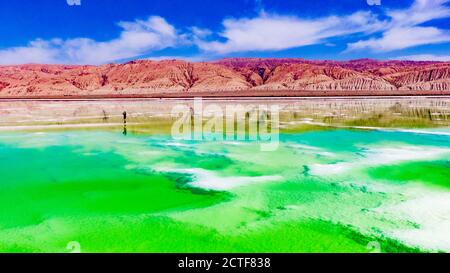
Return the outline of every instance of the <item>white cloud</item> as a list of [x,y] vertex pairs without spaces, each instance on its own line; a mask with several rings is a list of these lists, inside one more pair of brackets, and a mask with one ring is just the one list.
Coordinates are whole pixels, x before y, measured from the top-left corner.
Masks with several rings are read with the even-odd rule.
[[53,63],[58,54],[58,50],[52,45],[60,43],[60,40],[55,39],[51,41],[46,41],[38,39],[29,43],[28,47],[16,47],[4,50],[0,50],[0,64],[11,64],[34,63]]
[[423,54],[419,54],[417,55],[413,55],[403,56],[392,58],[394,60],[401,60],[420,61],[435,61],[446,62],[450,62],[450,55],[443,55]]
[[450,32],[433,27],[397,27],[388,30],[383,34],[382,38],[365,40],[350,44],[348,50],[373,49],[380,52],[392,51],[426,44],[433,44],[445,42],[450,42]]
[[432,20],[446,18],[450,17],[450,9],[446,5],[450,0],[415,0],[411,7],[406,9],[387,11],[386,15],[391,18],[389,23],[380,38],[375,38],[364,40],[349,44],[347,51],[362,50],[368,49],[374,51],[383,52],[403,49],[422,45],[443,43],[450,41],[450,31],[445,29],[440,29],[436,27],[425,27],[420,25]]
[[122,29],[119,38],[108,41],[97,41],[87,38],[79,38],[64,40],[59,39],[45,40],[38,39],[29,43],[27,46],[0,50],[0,64],[46,63],[99,64],[116,61],[123,59],[136,57],[148,53],[152,50],[157,50],[174,46],[182,40],[183,36],[178,35],[174,27],[168,23],[162,18],[157,16],[153,16],[145,20],[137,20],[133,22],[120,22],[119,25]]
[[[363,34],[369,38],[348,44],[346,52],[357,50],[370,50],[378,52],[385,52],[403,49],[422,45],[443,43],[450,42],[450,30],[422,24],[438,19],[449,18],[450,14],[449,0],[414,0],[411,6],[402,9],[386,10],[381,11],[386,19],[380,20],[374,13],[361,11],[347,16],[331,16],[319,18],[301,18],[293,16],[270,15],[262,11],[259,16],[253,18],[229,19],[223,21],[223,32],[218,34],[223,38],[223,41],[215,40],[211,41],[200,37],[194,40],[200,49],[209,52],[224,54],[236,52],[259,51],[280,50],[322,43],[326,45],[332,37],[348,36],[354,34]],[[374,38],[372,34],[379,34]]]
[[200,28],[196,27],[192,27],[191,29],[192,35],[196,38],[204,38],[209,36],[212,35],[212,31],[208,29]]
[[450,16],[450,9],[444,5],[450,1],[450,0],[415,0],[411,7],[404,9],[388,11],[387,14],[396,24],[409,26],[413,25],[417,25],[435,19],[446,18]]
[[234,19],[228,19],[223,22],[224,30],[220,35],[227,41],[208,41],[197,39],[196,44],[203,50],[223,54],[233,52],[256,51],[279,50],[315,44],[323,42],[328,38],[344,35],[366,32],[369,33],[376,31],[384,27],[384,22],[379,21],[371,12],[358,12],[347,16],[332,16],[315,19],[304,19],[292,16],[269,15],[265,13],[261,13],[258,17],[254,18]]

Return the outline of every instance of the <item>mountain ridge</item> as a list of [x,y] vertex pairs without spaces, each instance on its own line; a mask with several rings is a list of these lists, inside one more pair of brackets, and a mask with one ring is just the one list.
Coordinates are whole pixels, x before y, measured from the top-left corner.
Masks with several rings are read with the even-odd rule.
[[368,90],[390,92],[394,95],[407,91],[422,91],[426,90],[450,92],[450,62],[383,60],[362,59],[346,61],[294,59],[286,58],[229,58],[205,62],[190,62],[176,59],[159,61],[145,60],[136,60],[121,64],[89,65],[40,64],[6,65],[0,66],[0,97],[67,96],[109,95],[144,95],[158,93],[173,93],[223,92],[270,91],[277,92],[282,91],[305,90],[313,92],[326,91],[359,91]]

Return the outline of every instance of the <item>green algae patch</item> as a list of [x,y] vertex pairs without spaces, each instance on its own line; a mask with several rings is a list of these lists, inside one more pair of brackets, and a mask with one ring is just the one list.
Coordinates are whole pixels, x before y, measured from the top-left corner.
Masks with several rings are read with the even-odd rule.
[[[283,253],[287,252],[304,253],[314,252],[327,253],[343,252],[360,253],[366,253],[372,250],[367,246],[373,238],[364,236],[343,226],[331,224],[327,222],[314,220],[273,223],[242,231],[232,230],[226,233],[202,226],[175,221],[167,217],[147,215],[131,216],[62,218],[49,220],[37,225],[5,230],[0,235],[0,252],[70,252],[67,247],[70,242],[79,242],[80,252],[105,252],[188,253],[192,252],[199,253],[209,252],[218,253],[226,252],[239,253],[271,253],[276,252]],[[398,244],[380,240],[381,252],[388,250],[392,252],[409,252],[413,250]]]
[[180,211],[211,205],[228,199],[227,193],[192,191],[178,188],[176,182],[162,174],[154,173],[142,173],[136,170],[126,168],[128,162],[120,156],[113,153],[96,153],[95,156],[89,155],[81,155],[66,147],[51,147],[38,150],[32,149],[20,149],[0,147],[1,151],[9,153],[9,160],[14,160],[15,164],[10,166],[6,164],[0,165],[0,171],[4,174],[0,194],[0,228],[9,228],[17,226],[34,225],[46,220],[63,216],[112,215],[151,213],[174,210]]
[[427,162],[414,162],[395,165],[387,166],[383,166],[371,169],[368,172],[373,178],[393,181],[397,181],[402,183],[411,182],[421,182],[427,185],[441,187],[448,189],[450,189],[450,161],[431,161]]
[[342,124],[349,126],[360,126],[390,128],[434,128],[444,126],[449,122],[436,119],[434,120],[432,116],[428,117],[414,117],[402,116],[390,114],[376,114],[371,116],[358,118],[356,119],[345,121],[344,120]]

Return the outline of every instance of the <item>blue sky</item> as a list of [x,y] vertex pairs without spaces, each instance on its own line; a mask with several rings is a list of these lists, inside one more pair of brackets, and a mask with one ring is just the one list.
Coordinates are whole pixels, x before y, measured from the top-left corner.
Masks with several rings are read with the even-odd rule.
[[[290,57],[312,59],[329,59],[344,60],[362,58],[432,60],[450,61],[450,0],[283,0],[131,0],[0,0],[0,64],[43,63],[96,64],[127,61],[133,59],[171,59],[176,58],[197,61],[218,59],[228,57]],[[70,5],[75,3],[79,1],[81,5]]]

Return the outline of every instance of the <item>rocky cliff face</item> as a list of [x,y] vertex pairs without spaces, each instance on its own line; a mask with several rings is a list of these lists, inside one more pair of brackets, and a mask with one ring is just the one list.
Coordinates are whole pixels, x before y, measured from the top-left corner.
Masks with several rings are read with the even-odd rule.
[[359,60],[346,62],[328,61],[310,61],[299,59],[225,59],[221,61],[192,63],[183,61],[134,61],[123,64],[112,64],[100,66],[36,65],[0,66],[0,96],[48,96],[140,94],[186,92],[209,92],[255,90],[308,90],[312,91],[337,90],[388,90],[394,93],[404,90],[429,90],[450,91],[450,62],[422,62]]

